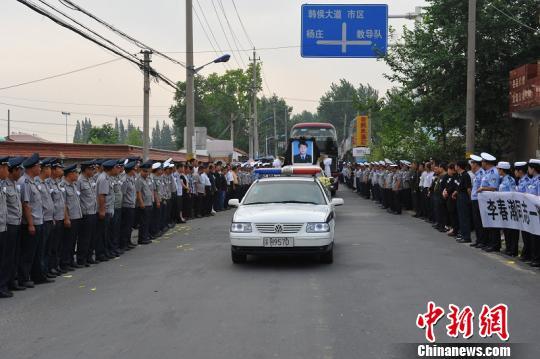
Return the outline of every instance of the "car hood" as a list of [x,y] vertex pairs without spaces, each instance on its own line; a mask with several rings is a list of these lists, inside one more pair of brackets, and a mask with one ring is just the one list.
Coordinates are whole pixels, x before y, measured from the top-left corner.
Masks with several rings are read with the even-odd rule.
[[317,222],[324,222],[330,210],[330,206],[326,205],[292,204],[261,204],[259,205],[242,205],[237,209],[233,219],[234,222],[270,223],[294,223]]

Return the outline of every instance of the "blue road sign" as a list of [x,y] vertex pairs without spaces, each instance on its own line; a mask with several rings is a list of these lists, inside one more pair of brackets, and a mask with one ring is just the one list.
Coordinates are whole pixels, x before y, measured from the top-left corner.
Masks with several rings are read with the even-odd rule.
[[388,20],[388,6],[384,4],[347,5],[343,4],[303,4],[302,9],[302,29],[301,52],[302,57],[327,57],[360,58],[374,58],[384,56],[387,50]]

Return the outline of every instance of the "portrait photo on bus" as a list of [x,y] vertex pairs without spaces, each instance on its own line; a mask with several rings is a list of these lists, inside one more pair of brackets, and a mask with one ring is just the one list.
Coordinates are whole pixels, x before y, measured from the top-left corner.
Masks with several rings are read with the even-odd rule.
[[292,152],[293,164],[313,164],[313,154],[314,148],[312,140],[293,140],[291,144]]

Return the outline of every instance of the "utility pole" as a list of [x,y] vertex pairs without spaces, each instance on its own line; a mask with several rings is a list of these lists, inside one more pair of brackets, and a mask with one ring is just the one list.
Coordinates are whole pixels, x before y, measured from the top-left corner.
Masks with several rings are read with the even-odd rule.
[[276,102],[274,97],[273,110],[273,129],[274,135],[273,133],[274,139],[274,155],[277,159],[278,152],[277,147],[277,140],[278,142],[277,135],[277,128],[276,109]]
[[259,142],[258,130],[257,107],[257,88],[256,84],[257,76],[257,62],[261,59],[256,57],[256,51],[253,47],[253,59],[249,59],[253,61],[253,81],[252,85],[253,105],[253,141],[254,153],[256,157],[259,157]]
[[187,159],[193,158],[195,153],[194,148],[193,139],[195,123],[194,94],[194,77],[195,73],[193,55],[193,0],[186,0],[186,138],[184,138],[184,142],[186,150]]
[[62,116],[63,114],[65,117],[65,143],[68,143],[68,117],[70,114],[70,112],[62,112]]
[[147,161],[149,157],[149,141],[150,143],[149,134],[149,108],[150,86],[150,57],[152,52],[148,50],[145,50],[140,52],[142,52],[144,56],[143,62],[144,82],[143,89],[144,93],[143,112],[143,160]]
[[10,111],[8,108],[7,115],[7,137],[9,138],[11,132],[10,127]]
[[344,117],[344,121],[343,136],[344,140],[347,136],[347,114],[345,113]]
[[466,99],[466,152],[469,154],[474,151],[475,139],[475,59],[476,43],[475,39],[476,35],[476,0],[469,0],[468,17],[468,38],[467,61],[467,85],[466,92],[467,90]]
[[286,152],[288,137],[287,125],[288,119],[288,110],[287,105],[285,105],[284,114],[284,135],[285,149],[284,149]]
[[251,104],[248,103],[248,131],[248,151],[249,159],[254,159],[253,136],[253,123],[251,113]]
[[230,118],[230,139],[233,144],[233,148],[234,146],[234,129],[235,115],[231,113]]

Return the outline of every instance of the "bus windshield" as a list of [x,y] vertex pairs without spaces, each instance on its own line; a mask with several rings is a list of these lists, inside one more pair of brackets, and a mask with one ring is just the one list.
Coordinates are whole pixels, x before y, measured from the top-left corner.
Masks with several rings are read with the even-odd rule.
[[291,137],[295,138],[300,137],[307,137],[305,138],[315,137],[318,146],[321,153],[331,153],[335,151],[337,152],[337,145],[336,134],[335,129],[331,128],[303,127],[305,128],[293,128],[292,132]]

